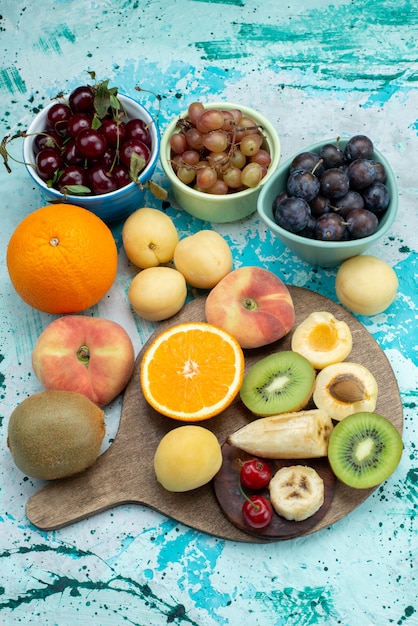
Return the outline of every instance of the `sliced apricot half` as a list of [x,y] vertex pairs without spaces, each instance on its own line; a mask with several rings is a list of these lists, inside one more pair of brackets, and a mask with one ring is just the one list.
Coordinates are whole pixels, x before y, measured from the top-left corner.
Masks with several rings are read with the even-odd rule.
[[342,362],[328,366],[318,373],[315,380],[313,395],[313,401],[317,408],[326,411],[332,419],[339,421],[356,412],[373,412],[376,407],[378,391],[377,381],[371,372],[364,366],[358,363],[348,362]]
[[344,361],[349,355],[352,349],[352,335],[349,326],[345,321],[336,319],[334,315],[326,311],[317,311],[312,313],[302,322],[296,327],[292,335],[291,346],[292,350],[300,354],[310,361],[314,368],[320,370],[332,364]]

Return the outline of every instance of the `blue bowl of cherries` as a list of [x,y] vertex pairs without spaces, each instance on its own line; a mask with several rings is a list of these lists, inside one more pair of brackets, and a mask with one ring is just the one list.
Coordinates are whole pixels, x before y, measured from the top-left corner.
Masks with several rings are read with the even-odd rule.
[[147,109],[130,97],[118,94],[116,88],[108,88],[107,81],[93,85],[82,85],[73,90],[67,98],[59,97],[37,114],[27,130],[23,146],[24,161],[31,177],[49,202],[66,202],[81,206],[93,212],[107,223],[124,220],[129,214],[144,204],[147,183],[151,180],[159,157],[160,137],[158,126]]

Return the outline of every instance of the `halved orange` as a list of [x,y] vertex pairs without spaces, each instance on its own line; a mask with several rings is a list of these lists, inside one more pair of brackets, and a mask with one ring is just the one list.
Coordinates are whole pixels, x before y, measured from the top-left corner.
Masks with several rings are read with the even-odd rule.
[[244,370],[244,354],[239,344],[230,334],[215,326],[205,322],[188,322],[174,325],[158,335],[146,350],[141,363],[140,380],[144,396],[150,405],[161,414],[174,419],[187,422],[201,421],[219,414],[229,406],[237,395],[243,380]]

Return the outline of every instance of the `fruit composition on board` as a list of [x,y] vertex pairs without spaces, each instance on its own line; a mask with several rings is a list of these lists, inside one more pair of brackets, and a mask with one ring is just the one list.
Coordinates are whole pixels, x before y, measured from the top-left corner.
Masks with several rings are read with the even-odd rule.
[[244,115],[240,109],[223,110],[219,108],[206,108],[200,101],[189,104],[187,117],[178,119],[177,130],[170,138],[171,162],[174,171],[181,182],[203,193],[222,195],[256,187],[265,175],[271,162],[271,155],[265,146],[262,129],[255,121]]
[[387,175],[384,165],[373,158],[374,146],[369,137],[362,135],[355,135],[350,138],[344,148],[338,147],[338,142],[326,144],[317,152],[305,151],[296,155],[290,166],[286,189],[279,191],[273,203],[273,216],[277,224],[286,230],[301,236],[324,241],[339,241],[360,239],[371,235],[377,231],[381,219],[390,204],[390,194],[385,184]]
[[[126,294],[134,312],[145,320],[162,321],[176,314],[185,305],[188,287],[209,290],[204,307],[205,321],[184,322],[167,328],[151,341],[141,358],[139,386],[149,407],[165,418],[189,423],[169,430],[156,447],[152,466],[159,485],[168,492],[190,491],[208,485],[222,468],[223,450],[215,433],[194,423],[218,417],[234,402],[249,419],[245,426],[229,434],[224,444],[254,456],[236,468],[245,524],[254,529],[265,529],[277,515],[296,523],[315,515],[324,504],[324,481],[309,461],[321,460],[342,483],[358,490],[378,485],[396,469],[402,454],[402,438],[388,419],[374,413],[379,392],[374,374],[361,364],[348,362],[354,341],[349,326],[327,311],[314,311],[295,328],[295,307],[288,287],[275,273],[253,266],[234,269],[232,251],[225,238],[209,229],[181,237],[172,219],[161,210],[144,207],[135,211],[123,224],[122,239],[127,258],[138,270]],[[31,477],[49,480],[75,475],[91,466],[98,458],[105,432],[104,413],[100,408],[119,396],[131,378],[135,365],[132,341],[121,326],[103,318],[75,315],[101,301],[117,277],[118,251],[111,231],[97,216],[83,208],[64,203],[41,208],[27,216],[14,231],[7,250],[7,266],[14,289],[28,305],[50,314],[67,315],[52,322],[39,337],[32,354],[33,371],[45,390],[22,401],[9,418],[8,445],[16,466]],[[135,181],[150,157],[150,136],[143,120],[128,120],[116,92],[106,82],[80,87],[48,109],[48,126],[35,138],[36,168],[41,178],[64,193],[103,194]],[[353,136],[343,150],[331,143],[316,153],[300,153],[292,163],[286,190],[275,199],[276,222],[298,234],[327,241],[362,238],[375,231],[390,202],[383,165],[373,160],[373,144],[366,136]],[[237,109],[225,111],[194,102],[170,139],[172,166],[180,181],[201,192],[222,195],[258,186],[272,162],[261,127]],[[384,265],[373,264],[369,257],[355,257],[341,267],[336,282],[337,296],[351,311],[370,314],[384,310],[396,296],[397,280]],[[293,330],[290,351],[271,346],[271,353],[246,369],[245,352],[278,342]],[[281,458],[289,464],[273,471],[270,463]],[[370,282],[385,286],[384,293],[370,287]]]
[[118,263],[118,256],[116,244],[112,232],[102,220],[90,211],[74,205],[63,203],[49,205],[36,210],[29,214],[18,224],[9,241],[6,259],[10,279],[17,293],[30,306],[46,313],[57,314],[78,313],[94,305],[105,296],[115,280]]
[[67,98],[59,97],[56,103],[48,109],[46,127],[35,137],[34,144],[36,163],[36,171],[40,177],[50,185],[63,193],[78,195],[98,195],[112,192],[138,180],[139,175],[149,161],[152,147],[149,130],[144,120],[137,118],[128,119],[115,87],[109,88],[107,80],[89,85],[82,85],[73,90]]

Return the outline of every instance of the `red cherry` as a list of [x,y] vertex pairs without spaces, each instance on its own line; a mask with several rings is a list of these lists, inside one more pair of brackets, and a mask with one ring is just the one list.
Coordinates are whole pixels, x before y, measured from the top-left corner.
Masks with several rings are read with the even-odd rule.
[[101,123],[100,130],[107,142],[108,146],[115,148],[121,145],[125,139],[126,135],[126,130],[124,122],[110,118],[104,118]]
[[91,128],[92,122],[92,117],[85,113],[74,113],[69,119],[67,125],[67,131],[71,137],[76,137],[78,133],[85,129]]
[[101,158],[103,155],[107,147],[106,141],[103,135],[99,131],[89,128],[90,129],[85,129],[78,133],[76,137],[76,146],[78,153],[87,158],[92,160]]
[[65,134],[67,127],[68,121],[72,113],[70,107],[63,103],[54,103],[48,111],[47,115],[47,119],[48,125],[60,134]]
[[44,180],[49,180],[53,178],[56,173],[61,169],[63,162],[60,154],[57,150],[50,148],[45,148],[40,151],[36,157],[36,167],[38,175]]
[[116,190],[117,186],[115,181],[112,175],[107,172],[105,168],[101,165],[95,165],[89,170],[88,175],[89,181],[89,185],[94,193],[99,195],[100,194],[108,193]]
[[76,165],[69,165],[63,169],[63,171],[58,181],[58,188],[61,192],[65,188],[69,186],[78,185],[88,186],[88,179],[86,170]]
[[115,181],[118,188],[121,188],[131,183],[132,179],[127,169],[122,165],[116,165],[112,171],[113,177]]
[[91,87],[86,85],[77,87],[69,96],[69,103],[71,108],[73,112],[92,112],[94,107],[94,93]]
[[150,156],[150,151],[148,147],[141,141],[137,139],[131,139],[124,142],[120,150],[120,160],[122,164],[129,168],[132,154],[135,153],[139,156],[144,158],[146,164],[148,163]]
[[69,165],[76,165],[81,164],[84,160],[84,158],[77,150],[75,139],[69,139],[65,145],[62,153],[62,157],[65,163]]
[[245,522],[250,526],[257,529],[263,528],[270,523],[273,515],[272,507],[268,499],[260,495],[253,495],[247,498],[242,506],[242,515]]
[[59,150],[62,147],[63,139],[61,135],[52,129],[48,129],[43,132],[36,135],[34,139],[33,146],[34,152],[36,154],[45,148],[51,148]]
[[151,137],[149,131],[145,122],[138,118],[129,120],[126,124],[126,139],[139,139],[149,147],[151,147]]
[[247,488],[256,490],[266,487],[269,483],[272,476],[272,472],[268,464],[264,461],[260,459],[254,458],[243,463],[240,472],[240,476],[241,484]]

